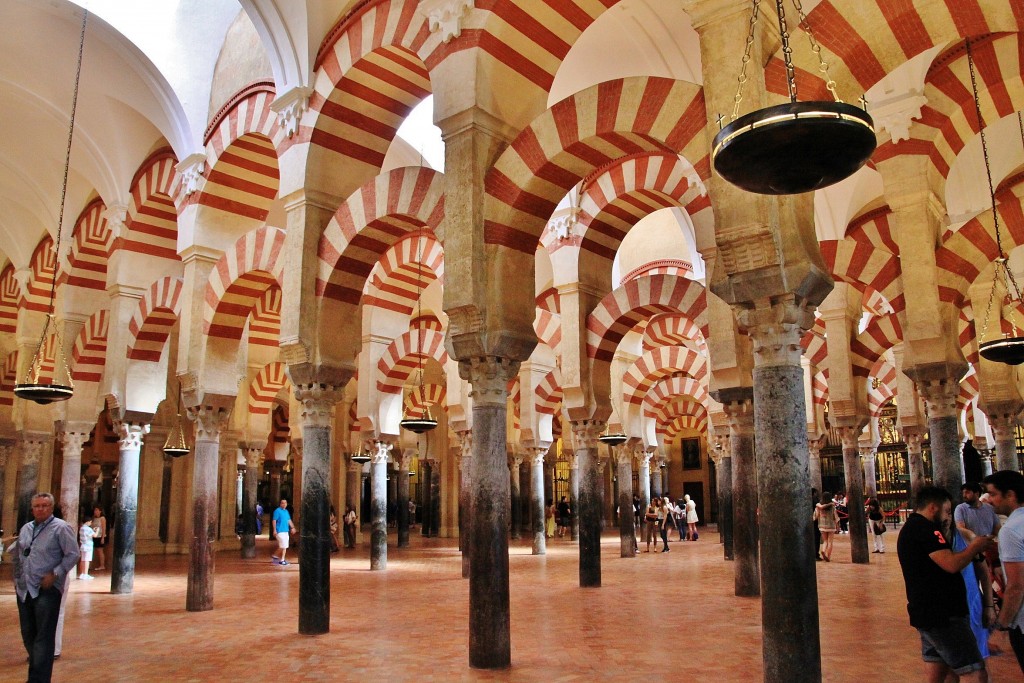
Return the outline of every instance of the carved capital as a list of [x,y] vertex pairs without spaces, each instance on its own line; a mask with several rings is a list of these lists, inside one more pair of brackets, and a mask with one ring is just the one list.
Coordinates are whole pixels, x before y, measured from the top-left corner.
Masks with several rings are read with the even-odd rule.
[[[65,431],[62,435],[64,451],[66,455],[70,453],[80,456],[85,443],[87,442],[90,436],[90,432],[72,431]],[[4,448],[0,445],[0,449]]]
[[633,454],[632,450],[625,445],[621,445],[612,448],[612,456],[615,463],[619,466],[626,464],[632,466]]
[[859,449],[859,438],[863,428],[859,426],[838,426],[836,429],[840,435],[842,442],[842,446],[844,450],[851,449]]
[[917,383],[918,389],[925,403],[929,418],[941,418],[956,417],[956,402],[959,391],[959,381],[953,378],[919,380]]
[[567,454],[567,458],[569,465],[569,470],[578,470],[579,464],[579,456],[575,452],[571,452]]
[[15,445],[15,441],[8,439],[0,439],[0,469],[5,468],[10,461],[10,458],[14,451]]
[[25,439],[22,443],[21,448],[21,459],[22,465],[27,466],[37,465],[40,461],[43,450],[44,443],[42,441]]
[[176,165],[175,169],[180,176],[179,191],[179,196],[183,197],[187,197],[200,190],[203,183],[206,166],[207,158],[205,154],[196,152],[188,156]]
[[473,399],[475,405],[484,406],[505,406],[508,398],[508,382],[518,374],[520,365],[519,361],[492,356],[472,358],[459,362],[459,368],[460,376],[471,383],[471,390],[470,395]]
[[904,430],[902,438],[906,445],[909,453],[915,453],[920,454],[922,450],[922,445],[924,436],[922,432],[918,430],[908,430]]
[[374,450],[372,454],[372,463],[374,464],[387,463],[390,453],[393,448],[393,444],[383,441],[374,441]]
[[308,110],[309,100],[313,89],[306,87],[294,87],[276,98],[270,107],[278,116],[279,125],[287,137],[292,137],[297,133],[302,116]]
[[509,457],[509,467],[514,469],[518,468],[523,464],[524,458],[522,454],[514,453]]
[[868,108],[877,130],[886,130],[889,134],[892,142],[897,143],[901,141],[910,139],[910,129],[914,119],[920,119],[922,114],[922,108],[927,102],[927,98],[919,92],[913,90],[875,103],[869,103]]
[[1007,401],[981,406],[992,428],[996,442],[1014,439],[1015,430],[1020,413],[1021,404]]
[[731,457],[730,440],[730,435],[728,434],[716,433],[713,437],[713,446],[712,451],[718,453],[722,458]]
[[455,432],[458,442],[460,450],[460,461],[464,461],[472,457],[472,431],[470,430]]
[[119,450],[135,450],[140,451],[142,447],[144,435],[149,433],[151,426],[147,423],[142,424],[123,421],[114,422],[114,427],[118,437]]
[[266,447],[266,442],[255,441],[249,442],[240,441],[237,446],[245,452],[246,467],[256,470],[260,468],[263,458],[263,453]]
[[653,456],[653,451],[648,451],[642,443],[637,445],[633,454],[637,462],[639,467],[650,467],[650,461]]
[[599,443],[598,439],[604,431],[606,427],[606,423],[601,421],[591,420],[583,420],[579,421],[571,422],[571,427],[574,443],[577,448],[585,448],[593,450],[597,449]]
[[766,299],[755,302],[753,307],[735,306],[737,319],[741,326],[746,328],[753,342],[754,367],[787,366],[799,366],[802,354],[801,339],[805,331],[814,324],[814,309],[790,294],[770,300]]
[[475,5],[475,0],[420,0],[418,11],[428,18],[429,31],[440,33],[441,41],[446,43],[461,35],[463,21]]
[[869,459],[874,457],[876,453],[876,448],[872,446],[858,446],[859,454],[862,459]]
[[808,439],[809,455],[812,459],[819,459],[821,449],[827,444],[827,438],[824,436],[816,439]]
[[405,448],[402,452],[396,459],[396,463],[400,471],[408,471],[414,455],[416,454],[416,449],[412,448]]
[[334,414],[335,405],[344,397],[344,386],[339,386],[313,383],[295,387],[294,393],[297,400],[301,405],[301,417],[303,427],[318,427],[327,428],[331,427]]
[[527,449],[530,460],[532,466],[543,466],[544,461],[550,447],[551,446],[545,447],[538,446]]
[[188,418],[196,424],[195,438],[197,443],[200,441],[215,442],[219,441],[221,432],[227,425],[231,411],[230,406],[205,403],[199,405],[188,407],[187,412]]
[[753,398],[745,399],[733,400],[723,404],[723,409],[727,416],[730,430],[730,433],[739,436],[753,436],[754,428]]

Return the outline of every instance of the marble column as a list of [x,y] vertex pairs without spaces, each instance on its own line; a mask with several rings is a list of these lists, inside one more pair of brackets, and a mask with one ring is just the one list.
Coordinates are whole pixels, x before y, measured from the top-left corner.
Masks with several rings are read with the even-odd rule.
[[641,445],[637,449],[635,454],[638,464],[638,482],[640,487],[641,509],[642,514],[646,509],[652,500],[650,464],[653,454]]
[[459,546],[462,556],[462,577],[468,579],[470,575],[471,553],[469,549],[471,522],[471,491],[473,454],[471,429],[456,432],[460,450],[459,464],[460,478],[459,501]]
[[655,454],[652,463],[650,481],[651,479],[651,495],[654,497],[661,497],[663,494],[662,457],[660,454]]
[[4,512],[7,508],[5,499],[6,485],[6,470],[11,456],[15,451],[15,441],[12,439],[8,439],[0,437],[0,530],[3,530],[3,536],[9,535],[20,531],[20,529],[16,529],[9,532],[3,529],[4,516]]
[[821,681],[821,666],[818,603],[812,520],[809,508],[811,494],[803,369],[801,365],[801,336],[814,323],[813,310],[791,294],[738,311],[739,324],[746,327],[753,343],[753,403],[757,456],[757,502],[764,514],[758,517],[760,548],[764,678],[768,683]]
[[117,511],[115,518],[114,543],[111,573],[111,594],[129,594],[133,592],[135,564],[140,458],[144,435],[149,432],[151,415],[127,415],[113,424],[119,437],[119,457]]
[[821,448],[825,446],[827,440],[825,436],[815,439],[809,439],[809,471],[811,486],[817,491],[819,496],[823,492],[822,485],[821,465],[820,454]]
[[904,429],[903,434],[903,439],[907,446],[909,483],[909,507],[913,508],[919,491],[926,485],[926,476],[923,457],[923,433],[915,429]]
[[389,454],[392,449],[392,444],[382,441],[376,441],[371,461],[370,483],[371,541],[371,570],[385,570],[387,566],[387,469]]
[[604,422],[590,420],[571,422],[578,460],[579,480],[578,507],[579,529],[579,579],[581,587],[601,587],[600,527],[602,514],[601,503],[601,493],[602,483],[599,476],[598,459],[598,439],[606,427]]
[[223,396],[188,408],[188,415],[195,423],[195,444],[193,452],[192,533],[187,583],[186,611],[206,611],[213,609],[215,557],[213,544],[217,533],[217,511],[218,468],[221,432],[227,424],[234,401],[232,397]]
[[875,447],[871,446],[863,446],[859,448],[860,456],[863,462],[864,485],[866,496],[870,498],[877,498],[877,469],[876,462],[877,452]]
[[262,464],[263,452],[266,446],[266,442],[243,442],[238,445],[245,452],[246,468],[243,474],[242,505],[243,532],[241,542],[241,558],[246,559],[252,559],[256,557],[256,547],[255,543],[257,524],[255,507],[256,503],[258,482]]
[[421,460],[421,473],[423,478],[421,484],[420,512],[421,522],[421,535],[428,538],[430,534],[432,507],[432,493],[430,485],[434,461],[427,459]]
[[409,547],[409,528],[411,522],[409,512],[409,469],[415,449],[405,449],[397,459],[398,470],[397,479],[397,548]]
[[[63,441],[63,458],[60,497],[59,502],[63,518],[77,530],[80,523],[80,495],[82,471],[81,466],[82,450],[91,433],[91,425],[72,423],[67,425],[62,435]],[[3,485],[0,481],[0,496],[3,491]],[[2,476],[2,468],[0,468],[0,476]]]
[[870,560],[864,504],[864,469],[860,454],[858,438],[861,432],[863,422],[854,425],[837,427],[842,440],[844,470],[846,489],[847,510],[849,516],[848,523],[852,562],[858,564],[867,564]]
[[522,455],[513,453],[509,460],[510,482],[511,539],[521,539],[522,519],[521,484],[520,467],[523,461]]
[[978,449],[982,468],[982,474],[983,478],[993,474],[993,461],[994,457],[993,450],[988,448],[981,449]]
[[550,448],[549,444],[547,447],[539,446],[529,449],[530,461],[530,516],[532,539],[532,555],[546,555],[545,514],[544,457]]
[[342,397],[350,376],[341,376],[330,383],[322,382],[295,385],[294,392],[301,408],[302,450],[302,483],[299,556],[299,593],[298,632],[303,635],[315,635],[328,633],[330,629],[330,568],[331,534],[330,526],[332,425],[335,405]]
[[613,447],[615,463],[617,468],[618,490],[617,502],[619,511],[620,557],[627,558],[635,558],[636,536],[632,506],[633,491],[632,480],[632,454],[627,446],[622,445]]
[[608,461],[608,457],[600,452],[600,446],[595,451],[596,456],[597,472],[597,488],[599,508],[601,512],[599,519],[599,528],[600,532],[604,532],[606,526],[609,507],[607,503],[607,478],[606,473]]
[[1005,470],[1020,471],[1016,446],[1015,431],[1017,414],[998,414],[994,413],[988,416],[995,440],[995,470]]
[[570,530],[570,540],[574,541],[578,541],[580,532],[579,523],[579,513],[578,509],[580,480],[579,463],[578,453],[574,451],[568,455],[569,461],[569,502],[571,511]]
[[18,488],[18,498],[16,530],[20,530],[23,525],[32,519],[31,506],[32,496],[38,492],[39,482],[39,467],[45,445],[51,436],[45,433],[33,433],[24,433],[21,442],[21,453],[20,476]]
[[[283,462],[272,460],[267,463],[270,475],[270,487],[268,507],[271,512],[279,505],[281,498],[281,481],[283,469]],[[268,537],[273,539],[273,523],[268,523]]]
[[734,560],[733,523],[732,459],[729,444],[729,437],[725,435],[720,436],[716,434],[711,454],[716,466],[716,485],[718,496],[718,526],[725,560]]
[[962,482],[960,440],[957,422],[956,401],[959,390],[959,374],[955,376],[934,377],[923,379],[916,377],[916,382],[927,409],[929,438],[933,474],[932,479],[934,485],[946,489],[954,500],[958,500]]
[[429,480],[430,494],[429,510],[430,512],[430,523],[429,536],[435,538],[439,536],[441,516],[441,462],[439,458],[430,460]]
[[758,458],[754,446],[754,418],[753,391],[750,387],[719,390],[716,395],[728,417],[732,472],[733,508],[733,549],[735,565],[734,588],[735,595],[741,597],[752,597],[761,595],[761,580],[759,554],[758,508],[759,502],[758,469]]
[[508,504],[510,489],[506,450],[507,436],[506,416],[509,380],[518,374],[520,362],[498,357],[486,356],[459,361],[460,377],[470,382],[473,401],[473,455],[470,526],[469,663],[474,668],[496,669],[509,667],[511,660],[508,540]]

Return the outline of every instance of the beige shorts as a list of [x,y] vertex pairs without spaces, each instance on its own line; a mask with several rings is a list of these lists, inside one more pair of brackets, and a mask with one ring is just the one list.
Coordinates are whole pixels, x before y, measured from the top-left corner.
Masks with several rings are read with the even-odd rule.
[[276,534],[276,537],[279,549],[285,549],[289,548],[289,532],[280,532]]

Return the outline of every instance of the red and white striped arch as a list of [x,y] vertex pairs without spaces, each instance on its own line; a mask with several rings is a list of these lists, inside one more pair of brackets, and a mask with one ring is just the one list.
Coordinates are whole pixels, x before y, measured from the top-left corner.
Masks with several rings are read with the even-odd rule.
[[7,406],[12,406],[14,401],[14,388],[17,381],[18,350],[9,353],[5,359],[0,377],[0,405]]
[[693,162],[705,177],[709,170],[707,140],[704,131],[707,121],[702,88],[693,84],[656,77],[638,77],[605,82],[560,101],[539,116],[512,142],[486,176],[485,243],[506,247],[532,255],[554,209],[572,186],[596,169],[624,156],[654,153],[680,154]]
[[432,358],[443,366],[447,361],[448,357],[444,347],[444,335],[442,331],[433,327],[420,326],[406,332],[392,341],[378,362],[377,369],[378,374],[377,387],[381,393],[392,394],[401,393],[404,386],[420,364]]
[[536,304],[539,309],[555,314],[560,314],[560,297],[557,288],[551,286],[542,292],[535,297]]
[[107,309],[100,309],[91,316],[83,327],[75,341],[70,361],[72,378],[75,382],[99,382],[103,375],[107,350],[108,328],[109,315]]
[[805,356],[813,367],[820,367],[824,361],[827,355],[827,340],[825,334],[825,325],[822,319],[816,318],[814,323],[810,329],[805,333],[801,340],[801,346],[803,347]]
[[211,337],[236,340],[240,339],[246,322],[271,287],[280,287],[284,263],[282,252],[285,238],[285,231],[275,228],[265,227],[251,231],[238,240],[221,258],[212,271],[205,291],[204,310],[204,332]]
[[883,206],[858,216],[848,224],[845,237],[854,241],[899,256],[899,248],[892,234],[891,209],[887,206]]
[[663,434],[666,441],[672,441],[680,434],[687,431],[695,431],[706,436],[708,429],[708,423],[706,418],[692,415],[682,415],[675,418],[669,423],[658,427],[658,433]]
[[893,308],[886,298],[880,293],[872,288],[866,286],[863,291],[862,305],[865,311],[875,316],[887,315],[895,312]]
[[971,403],[978,395],[980,391],[979,377],[973,366],[971,366],[966,376],[960,383],[960,389],[957,399],[957,412],[959,414],[969,409]]
[[139,306],[129,324],[128,359],[158,362],[172,327],[180,315],[181,297],[184,281],[180,278],[166,277],[154,282],[140,300]]
[[105,206],[100,198],[91,201],[82,212],[76,222],[73,233],[73,239],[69,256],[69,272],[61,279],[67,284],[93,290],[106,291],[107,265],[113,243],[113,235],[104,216]]
[[[271,420],[271,429],[270,442],[277,444],[287,444],[290,440],[290,428],[288,411],[286,406],[278,404],[272,407]],[[359,431],[358,421],[356,419],[353,431]],[[353,410],[355,407],[355,402],[353,402]]]
[[706,431],[707,417],[707,411],[705,407],[696,401],[684,398],[675,398],[667,401],[658,407],[650,417],[656,423],[655,434],[662,434],[668,437],[669,431],[678,419],[684,417],[694,418],[694,424],[704,424],[703,428],[697,431]]
[[316,288],[317,295],[324,299],[354,306],[359,305],[365,284],[375,265],[388,250],[408,234],[426,229],[435,233],[444,215],[444,177],[431,169],[406,166],[378,176],[359,189],[340,206],[321,237],[318,250],[319,266]]
[[677,313],[695,322],[702,334],[707,335],[706,307],[706,293],[703,285],[696,281],[669,275],[656,275],[639,278],[626,283],[604,297],[587,319],[587,344],[588,356],[599,361],[610,362],[621,339],[640,321],[662,313]]
[[384,253],[367,280],[363,301],[365,306],[376,306],[408,315],[412,314],[423,291],[436,280],[443,280],[444,264],[443,247],[431,232],[418,231],[402,239]]
[[113,249],[146,254],[172,260],[180,260],[177,251],[177,211],[173,199],[178,189],[175,178],[176,158],[168,148],[156,152],[143,162],[136,174],[131,185],[131,197],[125,221],[126,233],[115,239]]
[[49,298],[54,279],[57,275],[57,262],[54,252],[54,241],[47,233],[36,247],[30,260],[30,272],[24,304],[27,310],[45,313],[49,312]]
[[248,409],[251,415],[266,415],[270,413],[273,407],[275,397],[279,394],[282,389],[290,385],[283,362],[271,362],[260,369],[251,382],[249,390]]
[[829,395],[828,388],[828,369],[825,368],[815,374],[812,380],[812,400],[815,405],[825,407],[827,404]]
[[443,384],[431,383],[415,387],[409,392],[404,401],[405,414],[409,418],[420,418],[425,417],[428,406],[440,406],[446,408],[444,401],[446,394],[446,389]]
[[[897,372],[894,366],[882,357],[873,366],[871,373],[872,380],[869,380],[867,395],[870,414],[875,417],[879,416],[886,403],[894,397],[897,384]],[[873,379],[878,379],[878,388],[872,387]]]
[[561,316],[538,307],[534,321],[534,328],[539,340],[558,353],[562,337],[561,324]]
[[640,405],[655,383],[666,377],[683,374],[703,383],[707,374],[707,362],[705,357],[684,346],[673,346],[671,347],[659,347],[649,350],[635,360],[624,375],[622,387],[624,398],[628,404]]
[[899,258],[891,253],[861,242],[847,239],[842,241],[828,240],[819,242],[822,255],[829,271],[836,280],[854,285],[863,292],[866,286],[881,294],[896,311],[902,311],[905,305]]
[[699,327],[690,319],[677,314],[667,314],[657,316],[650,320],[644,331],[643,340],[643,346],[645,350],[662,346],[675,346],[688,341],[696,342],[700,346],[704,346],[704,337]]
[[21,289],[15,277],[15,268],[9,263],[0,274],[0,333],[16,333],[18,311],[21,299]]
[[556,367],[545,375],[536,388],[534,394],[535,408],[538,413],[549,415],[555,415],[559,410],[562,402],[561,371]]
[[276,151],[270,138],[261,134],[247,133],[236,139],[212,161],[207,179],[196,200],[199,205],[261,223],[265,221],[279,188],[279,171]]
[[274,347],[279,346],[280,334],[282,293],[276,282],[271,284],[257,301],[251,315],[248,340],[250,344]]
[[656,416],[659,407],[667,404],[677,399],[691,399],[704,406],[708,397],[708,392],[705,384],[690,377],[678,376],[670,376],[658,381],[643,398],[644,414],[651,417]]
[[873,317],[864,330],[850,344],[853,375],[857,377],[870,377],[871,369],[884,352],[903,341],[903,332],[897,315],[893,313],[887,315]]
[[513,429],[520,429],[521,421],[521,383],[518,375],[509,380],[507,386],[509,393],[508,405],[512,407]]

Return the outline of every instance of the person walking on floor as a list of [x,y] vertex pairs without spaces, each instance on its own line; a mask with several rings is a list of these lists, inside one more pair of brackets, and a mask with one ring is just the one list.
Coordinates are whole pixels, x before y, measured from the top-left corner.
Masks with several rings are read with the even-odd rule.
[[698,516],[696,510],[696,503],[691,499],[689,495],[684,495],[686,520],[687,526],[686,540],[691,541],[698,541],[698,533],[696,527],[698,521]]
[[79,543],[80,555],[78,580],[93,580],[94,577],[88,573],[90,561],[92,561],[94,549],[94,538],[96,534],[96,530],[92,526],[92,519],[85,519],[79,531]]
[[279,508],[275,510],[272,519],[272,527],[275,533],[277,539],[280,556],[276,554],[272,554],[272,563],[280,565],[288,565],[286,558],[287,550],[290,544],[290,534],[295,531],[295,527],[291,520],[291,516],[287,508],[287,500],[281,499]]
[[884,516],[880,503],[875,497],[868,500],[868,519],[873,537],[874,553],[884,553],[886,549],[883,535],[886,531]]
[[353,507],[349,505],[345,514],[343,517],[344,543],[345,548],[354,548],[355,546],[357,516]]
[[660,506],[657,511],[657,522],[663,544],[662,552],[670,552],[668,541],[668,529],[674,527],[672,512],[670,508],[670,502],[667,496],[664,498],[660,499]]
[[833,538],[837,529],[837,515],[836,506],[832,498],[832,493],[825,491],[822,495],[822,501],[816,505],[813,515],[813,519],[818,522],[818,526],[822,537],[822,547],[821,556],[824,561],[830,562],[833,546]]
[[644,552],[650,552],[653,539],[655,552],[657,552],[657,538],[655,530],[657,522],[657,512],[660,502],[658,498],[653,498],[645,510],[644,519],[644,538],[647,546]]
[[105,557],[105,549],[108,539],[108,534],[107,521],[100,506],[96,506],[93,511],[92,526],[96,533],[94,540],[94,556],[97,563],[92,571],[102,571],[106,569]]
[[997,630],[1008,631],[1010,643],[1022,672],[1024,674],[1024,475],[1012,470],[1001,470],[984,479],[992,506],[997,513],[1007,515],[1007,520],[999,531],[998,546],[1000,560],[1006,580],[1001,609],[994,625]]

